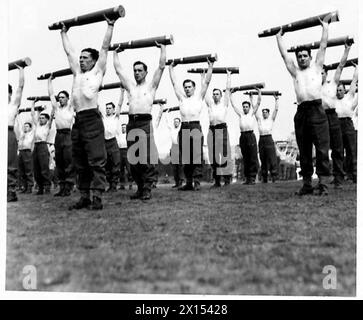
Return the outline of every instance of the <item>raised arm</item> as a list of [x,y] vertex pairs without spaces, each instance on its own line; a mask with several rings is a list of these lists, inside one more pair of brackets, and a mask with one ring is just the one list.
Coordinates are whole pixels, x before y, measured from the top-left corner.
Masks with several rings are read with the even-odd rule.
[[156,90],[158,88],[163,72],[165,68],[166,60],[166,46],[158,43],[156,43],[157,47],[161,48],[160,49],[160,54],[159,65],[157,69],[154,74],[151,84],[152,89]]
[[172,84],[176,95],[179,101],[182,101],[184,97],[184,95],[182,91],[177,84],[177,80],[176,79],[174,67],[175,67],[174,63],[171,63],[169,66],[169,73],[171,81]]
[[22,67],[18,67],[19,71],[19,80],[18,87],[15,94],[14,105],[15,105],[19,108],[20,105],[25,81],[24,73],[24,69]]
[[231,93],[230,98],[231,104],[234,110],[239,117],[243,116],[242,115],[242,111],[239,107],[233,95],[233,93]]
[[58,103],[55,96],[53,86],[52,80],[53,78],[52,76],[48,78],[48,94],[51,100],[52,105],[55,109],[58,105]]
[[131,80],[127,77],[126,78],[124,70],[122,67],[119,59],[118,52],[120,52],[123,50],[118,49],[113,52],[113,62],[116,73],[118,76],[121,82],[123,87],[129,92],[131,88],[132,84]]
[[253,104],[253,100],[251,98],[251,105],[253,110],[253,114],[256,115],[257,112],[261,103],[262,97],[261,92],[262,91],[258,88],[255,89],[258,91],[258,96],[256,104]]
[[156,119],[155,127],[158,128],[163,114],[163,105],[161,104],[159,104],[159,110],[158,115]]
[[338,86],[338,84],[340,80],[343,69],[346,63],[351,46],[351,44],[346,43],[345,45],[345,49],[343,55],[339,64],[336,70],[334,77],[334,81]]
[[281,55],[285,63],[286,67],[290,74],[294,77],[296,76],[296,67],[294,62],[290,56],[288,54],[287,49],[282,38],[283,37],[283,33],[282,28],[276,36],[278,47]]
[[320,47],[316,55],[316,63],[318,67],[322,68],[324,63],[328,40],[328,31],[329,23],[323,20],[320,20],[322,27],[322,37],[320,43]]
[[52,109],[50,114],[50,118],[47,124],[49,128],[50,129],[51,129],[55,113],[55,107],[56,106],[52,105]]
[[105,17],[108,25],[101,49],[99,53],[99,57],[98,59],[95,67],[103,73],[101,74],[105,74],[106,70],[107,56],[111,41],[114,27],[115,20],[108,19],[105,15]]
[[272,120],[275,121],[278,111],[279,105],[279,97],[278,95],[274,95],[275,101],[275,107],[274,111],[272,115]]
[[[359,66],[355,65],[355,69],[352,82],[351,83],[348,93],[353,99],[356,93],[357,86],[358,80],[358,76],[359,72],[358,67]],[[354,111],[354,108],[353,109]]]
[[38,121],[38,117],[35,112],[35,104],[37,101],[38,100],[33,100],[31,104],[31,116],[33,125],[36,125]]
[[208,70],[205,77],[203,82],[202,83],[200,94],[201,99],[203,100],[205,96],[210,82],[212,77],[213,67],[214,62],[212,62],[208,60]]
[[124,94],[125,90],[121,85],[120,89],[121,93],[120,91],[120,96],[115,112],[115,117],[119,118],[124,99]]
[[77,56],[69,40],[67,32],[68,32],[68,28],[63,24],[62,25],[61,35],[63,47],[68,59],[70,67],[74,75],[80,70],[80,67],[78,61]]
[[225,108],[228,108],[229,103],[231,94],[231,73],[228,69],[227,71],[227,75],[226,88],[224,96],[224,104]]

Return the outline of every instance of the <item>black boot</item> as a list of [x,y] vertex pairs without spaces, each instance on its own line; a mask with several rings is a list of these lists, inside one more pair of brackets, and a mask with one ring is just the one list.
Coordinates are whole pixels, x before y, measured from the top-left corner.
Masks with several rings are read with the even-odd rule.
[[62,197],[66,197],[71,195],[71,191],[73,188],[73,184],[71,183],[66,183],[64,187],[64,188],[63,192]]
[[102,198],[97,196],[93,196],[93,200],[91,205],[90,208],[92,210],[101,210],[103,209]]
[[16,191],[12,190],[9,190],[7,193],[7,202],[16,202],[18,200],[17,196]]
[[84,208],[89,208],[91,204],[91,200],[88,198],[81,196],[81,198],[74,204],[69,207],[69,210],[78,210]]
[[60,197],[64,195],[64,193],[65,185],[62,183],[59,185],[60,187],[58,192],[53,195],[56,197]]

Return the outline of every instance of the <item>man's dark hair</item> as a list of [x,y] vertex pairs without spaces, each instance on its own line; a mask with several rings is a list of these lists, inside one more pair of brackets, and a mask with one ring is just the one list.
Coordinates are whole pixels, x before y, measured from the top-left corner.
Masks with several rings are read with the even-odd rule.
[[213,90],[213,94],[215,91],[219,91],[219,92],[222,96],[222,91],[220,89],[216,88],[214,88]]
[[128,124],[124,123],[120,126],[128,126],[126,125]]
[[11,94],[12,94],[13,90],[11,85],[9,83],[8,86],[8,93]]
[[190,79],[187,79],[183,81],[183,88],[185,84],[189,82],[192,83],[193,87],[195,87],[195,82],[194,81]]
[[181,122],[181,119],[178,117],[176,117],[172,120],[177,120]]
[[244,104],[248,104],[249,107],[251,107],[251,103],[248,101],[243,101],[242,103],[242,107]]
[[29,125],[30,128],[32,128],[32,123],[28,122],[25,122],[24,125],[27,125],[25,124]]
[[81,51],[82,52],[86,52],[90,53],[92,59],[96,61],[97,61],[99,57],[99,53],[98,50],[91,48],[86,48]]
[[109,102],[105,104],[107,105],[106,106],[108,105],[112,105],[112,108],[115,109],[115,104],[113,102]]
[[266,112],[270,113],[270,110],[268,108],[264,108],[263,107],[262,112],[266,111]]
[[60,94],[64,94],[67,98],[68,100],[69,98],[69,93],[65,90],[63,90],[59,92],[57,96],[58,99]]
[[142,65],[144,69],[144,71],[147,71],[147,66],[144,62],[140,61],[136,61],[133,65],[134,68],[136,65]]
[[50,117],[48,113],[41,113],[40,116],[44,116],[47,120],[50,120]]
[[337,87],[337,88],[341,86],[343,86],[343,87],[346,92],[346,87],[344,83],[340,81]]
[[303,46],[301,47],[299,47],[295,52],[296,58],[298,57],[298,53],[303,51],[307,51],[310,58],[311,56],[311,49],[307,47]]

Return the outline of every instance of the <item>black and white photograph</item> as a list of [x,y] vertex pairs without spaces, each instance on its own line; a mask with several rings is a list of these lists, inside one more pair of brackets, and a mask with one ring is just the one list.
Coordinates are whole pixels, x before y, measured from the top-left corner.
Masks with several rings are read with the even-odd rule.
[[[4,181],[3,209],[5,293],[94,293],[166,295],[214,297],[357,297],[357,194],[359,182],[358,131],[359,25],[358,0],[191,1],[89,0],[70,1],[13,0],[4,5],[7,10],[7,51],[8,73],[8,106],[2,108],[1,120],[8,119],[7,134],[3,123],[3,180],[7,179],[6,206]],[[7,151],[7,178],[4,173]]]

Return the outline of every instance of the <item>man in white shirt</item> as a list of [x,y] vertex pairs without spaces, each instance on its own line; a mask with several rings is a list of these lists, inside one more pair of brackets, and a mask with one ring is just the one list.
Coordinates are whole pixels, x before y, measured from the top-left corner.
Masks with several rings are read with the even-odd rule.
[[345,50],[339,65],[337,68],[332,81],[327,81],[327,75],[328,71],[324,65],[323,67],[322,76],[323,80],[322,91],[322,105],[328,118],[330,142],[331,156],[333,164],[333,174],[334,178],[333,182],[336,189],[342,188],[342,182],[343,182],[345,173],[343,167],[344,154],[343,141],[340,123],[335,108],[336,92],[345,63],[346,63],[351,46],[350,44],[345,44]]
[[18,148],[16,136],[14,130],[15,119],[16,119],[21,101],[22,94],[24,86],[24,69],[18,66],[19,72],[19,83],[13,101],[12,98],[13,91],[10,83],[8,86],[8,158],[7,191],[7,202],[13,202],[18,200],[16,193],[17,175],[17,152]]
[[246,180],[244,184],[247,185],[254,185],[258,169],[257,144],[256,138],[254,133],[255,115],[258,108],[261,102],[261,92],[258,88],[258,96],[257,103],[253,105],[252,94],[250,97],[250,101],[242,101],[242,111],[238,104],[235,100],[232,93],[230,98],[232,106],[240,119],[239,123],[241,132],[240,139],[240,146],[243,158],[244,169],[244,173]]
[[60,190],[53,196],[70,196],[75,182],[75,170],[72,164],[72,151],[71,130],[74,119],[74,111],[69,100],[69,94],[67,91],[63,90],[59,92],[56,99],[53,88],[52,77],[48,78],[48,91],[55,113],[56,134],[54,147],[55,149],[55,159],[57,175],[59,182]]
[[226,90],[222,101],[222,91],[219,89],[214,89],[213,92],[212,100],[206,98],[205,100],[208,108],[210,127],[209,126],[208,142],[209,158],[211,163],[214,181],[212,188],[217,188],[221,187],[221,176],[224,180],[224,186],[230,185],[232,173],[231,151],[227,125],[226,120],[230,95],[231,72],[227,71],[227,81]]
[[[82,50],[79,59],[72,47],[67,34],[68,29],[64,24],[61,33],[63,46],[69,62],[70,68],[73,74],[73,82],[71,99],[76,115],[71,134],[72,142],[72,156],[78,177],[78,185],[81,195],[79,201],[69,207],[70,210],[75,209],[89,208],[92,210],[103,210],[102,198],[102,194],[105,190],[106,182],[105,172],[106,152],[104,137],[104,128],[100,111],[98,109],[98,93],[106,71],[107,55],[112,37],[115,20],[111,20],[105,17],[108,25],[104,38],[100,52],[92,48],[86,48]],[[91,190],[93,194],[91,202]]]
[[117,185],[119,178],[120,172],[120,153],[116,137],[119,123],[120,109],[115,114],[115,106],[113,102],[106,103],[106,114],[103,118],[103,120],[105,131],[105,142],[107,158],[106,165],[106,178],[109,184],[109,188],[107,192],[117,192]]
[[21,186],[21,193],[32,193],[32,189],[34,184],[33,177],[33,173],[32,152],[34,140],[34,130],[32,130],[32,123],[26,122],[23,126],[23,130],[20,134],[18,145],[19,154],[18,157],[18,166],[19,178]]
[[[114,67],[119,78],[128,95],[129,107],[129,121],[127,125],[128,157],[133,178],[136,183],[138,188],[135,194],[130,197],[132,199],[151,200],[151,190],[152,186],[157,180],[158,173],[155,166],[158,162],[158,156],[154,138],[154,134],[151,111],[156,91],[158,87],[165,67],[166,59],[166,49],[165,45],[156,43],[160,50],[159,66],[154,73],[153,79],[150,83],[145,80],[148,73],[146,64],[140,61],[135,62],[133,65],[134,77],[136,84],[127,77],[120,63],[118,55],[119,49],[114,52]],[[140,149],[135,148],[140,145]]]
[[178,116],[173,119],[173,124],[171,124],[169,118],[167,121],[167,125],[171,135],[172,144],[170,152],[171,164],[172,164],[173,174],[175,184],[171,187],[173,188],[177,188],[181,187],[184,179],[183,178],[183,167],[179,160],[179,153],[178,136],[181,125],[181,120]]
[[263,183],[268,183],[268,171],[271,175],[272,182],[275,182],[276,178],[278,177],[277,164],[275,145],[272,135],[273,124],[274,124],[278,112],[279,102],[278,104],[279,99],[278,95],[275,95],[275,108],[271,116],[270,114],[270,110],[267,108],[262,109],[262,119],[257,112],[255,113],[258,125],[259,133],[260,134],[258,148],[259,146],[259,152],[261,163],[261,174]]
[[37,195],[50,194],[51,181],[49,163],[49,156],[50,156],[47,142],[52,123],[54,112],[54,108],[52,108],[51,116],[46,113],[41,113],[38,117],[35,112],[34,107],[36,100],[33,100],[31,108],[31,114],[33,123],[35,128],[34,131],[34,147],[32,155],[33,159],[33,163],[34,177],[38,187]]
[[200,190],[200,180],[202,176],[203,150],[203,143],[204,139],[200,123],[200,115],[202,110],[204,98],[212,76],[213,62],[208,61],[208,70],[206,75],[202,82],[200,93],[195,93],[195,82],[189,79],[183,80],[183,91],[180,89],[176,79],[174,70],[175,64],[171,63],[169,67],[169,71],[170,77],[174,90],[179,102],[180,111],[182,123],[178,136],[179,151],[179,155],[184,168],[184,172],[186,180],[186,184],[177,189],[183,191],[192,190],[196,191]]
[[[324,21],[320,21],[323,27],[322,36],[320,43],[320,47],[317,53],[315,61],[312,61],[311,50],[306,48],[302,48],[295,52],[297,65],[289,55],[282,39],[283,32],[282,28],[276,36],[278,47],[281,55],[289,72],[293,79],[298,106],[297,112],[294,118],[296,138],[300,154],[301,174],[303,177],[303,187],[295,193],[300,196],[311,194],[316,190],[317,195],[327,195],[330,175],[329,158],[329,127],[328,120],[322,105],[322,72],[328,40],[328,23]],[[314,144],[316,151],[316,172],[319,178],[319,182],[316,189],[312,187],[312,176],[314,171],[312,155],[312,148]]]
[[356,140],[356,136],[352,120],[353,114],[356,107],[354,100],[356,93],[357,84],[358,80],[358,67],[356,66],[352,82],[349,89],[347,93],[344,84],[339,84],[337,88],[335,107],[340,123],[343,140],[343,146],[345,151],[346,159],[346,171],[348,179],[353,181],[355,184],[357,180],[357,159]]

